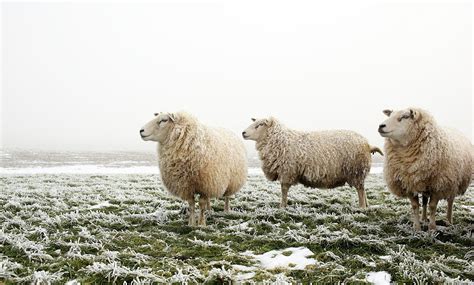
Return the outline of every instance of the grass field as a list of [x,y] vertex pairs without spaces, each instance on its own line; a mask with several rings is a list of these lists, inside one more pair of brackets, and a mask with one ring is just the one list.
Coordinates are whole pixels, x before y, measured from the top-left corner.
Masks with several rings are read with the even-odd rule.
[[266,181],[261,175],[250,176],[245,188],[231,201],[232,211],[228,214],[223,213],[223,201],[212,201],[213,210],[208,218],[207,228],[192,228],[187,226],[186,208],[182,202],[169,196],[156,175],[101,175],[38,175],[4,175],[0,177],[0,283],[38,282],[71,283],[158,283],[162,282],[191,283],[228,283],[232,281],[251,282],[265,281],[335,283],[367,282],[375,272],[388,272],[392,282],[441,283],[452,281],[472,283],[474,279],[474,190],[472,185],[465,195],[456,200],[454,210],[454,226],[444,227],[441,221],[445,216],[446,202],[441,202],[439,208],[439,228],[437,232],[413,232],[408,201],[396,198],[388,192],[380,174],[371,174],[367,180],[369,210],[358,210],[356,190],[345,187],[330,190],[307,189],[299,185],[290,189],[288,209],[279,210],[279,184]]

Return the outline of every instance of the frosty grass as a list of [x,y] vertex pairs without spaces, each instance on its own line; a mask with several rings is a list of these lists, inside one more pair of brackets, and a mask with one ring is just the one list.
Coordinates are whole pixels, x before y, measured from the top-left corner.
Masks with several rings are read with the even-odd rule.
[[228,214],[223,213],[223,201],[212,200],[213,211],[209,215],[207,228],[192,228],[187,226],[186,208],[182,202],[168,195],[156,174],[45,174],[31,175],[5,174],[0,176],[0,283],[63,283],[75,284],[112,282],[141,284],[146,283],[218,283],[263,281],[284,283],[291,282],[336,283],[368,282],[379,284],[394,282],[423,283],[474,282],[474,190],[472,185],[464,196],[456,199],[454,209],[454,226],[446,227],[441,220],[445,218],[446,202],[441,202],[438,208],[439,230],[434,233],[424,232],[413,233],[408,200],[396,198],[388,192],[380,174],[371,174],[366,181],[369,205],[369,210],[359,210],[356,191],[348,187],[326,190],[310,189],[299,186],[290,188],[288,209],[278,209],[280,189],[278,183],[267,182],[262,175],[251,175],[244,189],[231,201],[232,211]]

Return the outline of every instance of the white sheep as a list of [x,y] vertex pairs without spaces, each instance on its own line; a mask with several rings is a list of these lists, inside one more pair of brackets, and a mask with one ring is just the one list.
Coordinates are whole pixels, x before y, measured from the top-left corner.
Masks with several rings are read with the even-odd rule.
[[255,120],[242,134],[244,139],[256,141],[256,148],[262,163],[262,168],[267,179],[280,182],[282,195],[281,207],[286,207],[288,190],[293,185],[300,183],[307,187],[328,188],[333,188],[347,184],[357,189],[360,208],[366,208],[368,204],[364,188],[364,181],[370,170],[371,164],[371,153],[377,152],[382,153],[379,148],[370,146],[366,139],[353,131],[341,130],[306,132],[291,130],[280,123],[276,118],[270,118]]
[[243,143],[236,135],[224,129],[208,127],[200,123],[190,114],[183,112],[176,113],[157,113],[155,118],[148,123],[139,131],[143,141],[158,141],[158,153],[159,165],[162,181],[170,193],[188,202],[190,207],[189,225],[194,226],[195,222],[194,212],[195,208],[195,195],[199,195],[200,216],[198,225],[206,225],[205,212],[209,207],[210,198],[218,198],[223,196],[225,200],[225,211],[229,212],[229,197],[241,189],[247,179],[247,162],[246,153]]
[[448,204],[447,213],[447,221],[452,224],[452,209],[455,196],[464,194],[470,183],[472,168],[472,156],[471,152],[472,146],[469,140],[456,131],[439,127],[432,116],[427,111],[417,108],[411,108],[399,111],[384,110],[383,113],[390,117],[379,126],[379,132],[385,139],[385,150],[386,158],[384,164],[384,176],[390,191],[397,196],[409,198],[411,203],[415,231],[421,229],[419,215],[419,193],[423,196],[423,204],[422,221],[427,221],[426,207],[429,199],[430,219],[429,230],[436,230],[435,218],[437,205],[440,199],[447,199]]

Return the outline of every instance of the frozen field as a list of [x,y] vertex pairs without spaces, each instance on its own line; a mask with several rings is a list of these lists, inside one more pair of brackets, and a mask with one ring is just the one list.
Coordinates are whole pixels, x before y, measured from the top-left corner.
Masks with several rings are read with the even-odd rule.
[[[169,196],[155,173],[108,173],[89,174],[59,173],[24,174],[5,170],[22,167],[10,159],[4,159],[0,179],[0,283],[39,282],[64,283],[68,281],[87,283],[127,282],[144,283],[162,282],[217,283],[264,281],[275,281],[331,283],[372,282],[383,285],[389,282],[442,283],[451,281],[472,283],[474,279],[474,190],[472,184],[466,195],[456,200],[454,210],[454,226],[445,227],[441,221],[445,214],[446,204],[443,200],[439,207],[439,230],[434,233],[423,232],[414,233],[411,228],[408,201],[396,199],[387,190],[380,174],[371,174],[366,181],[370,209],[358,210],[356,190],[345,187],[329,190],[310,189],[298,186],[289,190],[289,207],[285,210],[279,209],[279,184],[266,181],[258,172],[252,173],[245,188],[231,201],[232,211],[228,214],[223,213],[223,201],[212,201],[213,210],[209,215],[207,228],[192,228],[187,226],[186,209],[183,203]],[[116,168],[149,166],[148,162],[135,163],[137,159]],[[52,167],[50,160],[37,167]],[[95,165],[81,161],[70,165]],[[93,167],[106,167],[107,161],[102,157],[103,165]]]

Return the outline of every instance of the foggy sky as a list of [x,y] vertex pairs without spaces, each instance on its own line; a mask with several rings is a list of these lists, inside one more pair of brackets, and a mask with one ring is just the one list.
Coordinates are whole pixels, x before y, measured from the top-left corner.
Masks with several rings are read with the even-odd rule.
[[[1,122],[3,147],[57,150],[154,150],[156,144],[140,140],[139,130],[156,112],[184,110],[191,112],[207,124],[226,127],[239,134],[249,125],[251,117],[275,116],[288,126],[303,130],[343,128],[355,130],[368,138],[371,144],[381,146],[384,142],[377,132],[377,126],[384,120],[383,109],[397,109],[413,106],[429,109],[441,124],[457,128],[472,140],[472,8],[469,2],[418,2],[414,3],[341,1],[307,2],[247,1],[197,2],[169,0],[153,4],[111,3],[2,3],[2,81]],[[248,148],[253,149],[254,142],[246,142]]]

